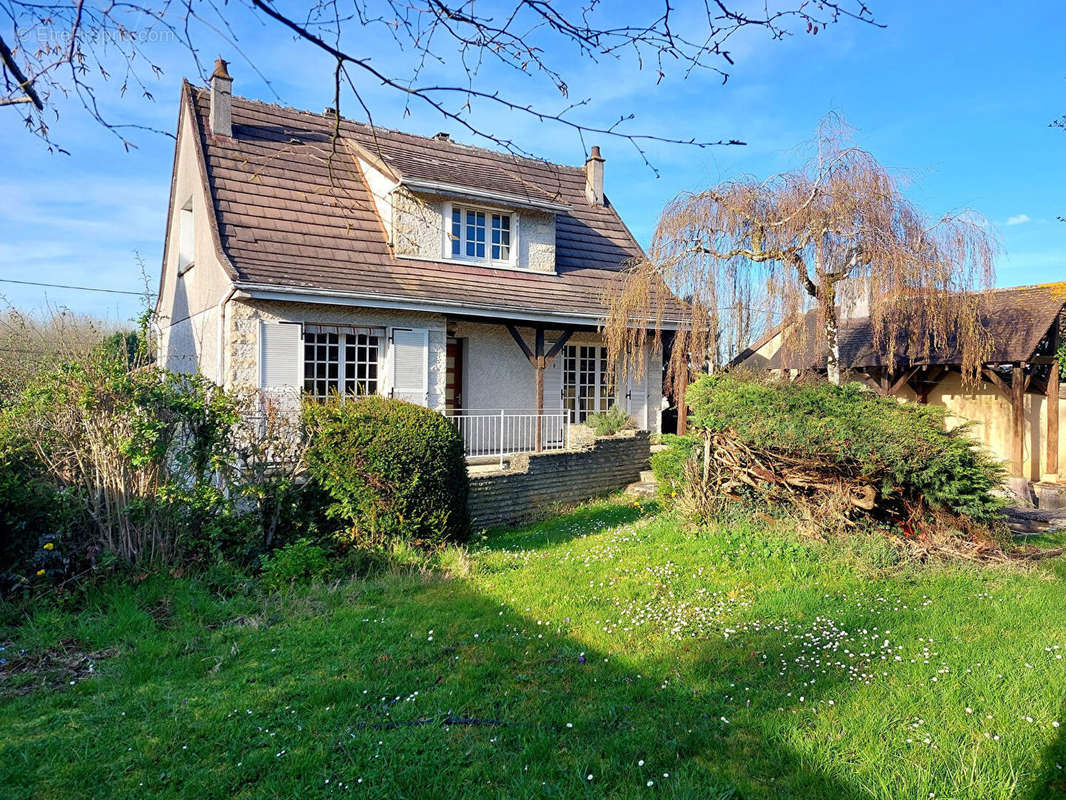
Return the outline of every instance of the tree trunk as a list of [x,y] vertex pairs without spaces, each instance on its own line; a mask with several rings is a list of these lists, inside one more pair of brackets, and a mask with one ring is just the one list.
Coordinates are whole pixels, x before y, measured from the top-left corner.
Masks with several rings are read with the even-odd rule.
[[827,378],[830,383],[838,386],[841,382],[839,345],[838,338],[839,328],[838,315],[835,301],[836,291],[834,283],[827,282],[821,299],[823,315],[824,332],[826,337],[826,356]]

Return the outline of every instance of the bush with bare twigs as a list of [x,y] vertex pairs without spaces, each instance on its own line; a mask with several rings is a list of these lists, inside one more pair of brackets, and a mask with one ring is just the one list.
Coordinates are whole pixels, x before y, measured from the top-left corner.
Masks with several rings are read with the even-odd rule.
[[[127,337],[119,335],[77,358],[59,363],[41,372],[0,415],[0,512],[15,519],[12,535],[2,542],[0,571],[47,584],[93,568],[104,558],[139,567],[203,565],[222,560],[248,565],[259,555],[300,536],[318,535],[325,501],[305,503],[306,482],[301,480],[306,442],[298,414],[284,412],[259,394],[229,395],[202,376],[170,373],[145,363],[143,350]],[[52,555],[63,554],[64,570],[40,576],[28,558],[35,542],[46,532]],[[36,497],[52,498],[49,514],[34,512]],[[66,512],[63,520],[56,519],[59,506]]]

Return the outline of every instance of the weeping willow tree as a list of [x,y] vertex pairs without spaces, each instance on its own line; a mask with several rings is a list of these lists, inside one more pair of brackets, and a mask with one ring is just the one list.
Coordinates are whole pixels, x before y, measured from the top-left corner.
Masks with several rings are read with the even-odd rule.
[[[642,354],[649,337],[659,337],[667,320],[677,326],[666,382],[675,395],[686,385],[690,371],[713,363],[717,354],[751,343],[743,341],[762,319],[780,324],[786,349],[824,353],[828,380],[839,383],[841,370],[838,336],[841,316],[861,305],[871,318],[875,348],[890,365],[903,350],[913,360],[949,350],[961,361],[964,375],[975,379],[992,345],[981,323],[981,290],[992,286],[997,242],[984,220],[970,211],[931,219],[902,194],[900,181],[867,152],[853,145],[849,128],[833,116],[820,124],[809,161],[800,168],[764,180],[746,175],[704,191],[677,196],[663,212],[646,259],[633,265],[617,288],[607,295],[604,332],[610,360],[626,369],[643,368]],[[817,313],[818,325],[800,324],[810,311]],[[634,327],[633,320],[654,321]]]

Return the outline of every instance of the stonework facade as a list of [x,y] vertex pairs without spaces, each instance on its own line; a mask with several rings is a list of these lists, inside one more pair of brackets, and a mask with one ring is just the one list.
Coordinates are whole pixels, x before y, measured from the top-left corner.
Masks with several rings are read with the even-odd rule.
[[[444,407],[446,351],[445,319],[442,315],[414,312],[398,312],[324,304],[234,299],[229,303],[227,314],[229,348],[226,386],[253,387],[259,385],[260,327],[261,323],[300,323],[306,325],[332,325],[380,330],[383,338],[392,327],[423,328],[428,330],[429,350],[428,407],[442,411]],[[379,365],[379,393],[388,396],[392,388],[388,365],[388,347],[386,343]]]
[[[450,209],[455,205],[482,208],[476,201],[459,201],[445,196],[421,193],[415,194],[400,186],[390,193],[391,207],[382,212],[390,218],[389,231],[395,255],[434,260],[451,259],[449,229]],[[555,273],[555,253],[556,227],[554,214],[526,209],[518,210],[486,206],[486,211],[501,210],[511,213],[513,245],[517,247],[512,268],[547,273]]]

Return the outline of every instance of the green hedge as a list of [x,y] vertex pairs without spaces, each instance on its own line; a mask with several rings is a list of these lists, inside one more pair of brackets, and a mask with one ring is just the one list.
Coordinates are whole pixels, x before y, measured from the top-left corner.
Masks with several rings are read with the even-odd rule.
[[985,522],[1000,518],[1003,503],[991,493],[1002,482],[1002,467],[979,449],[964,428],[945,429],[945,408],[905,403],[879,396],[857,383],[838,386],[822,382],[789,382],[739,378],[727,374],[705,377],[690,386],[686,395],[694,428],[719,432],[730,430],[751,446],[794,455],[827,457],[849,465],[878,483],[884,495],[894,491],[922,495],[929,504]]
[[377,546],[396,539],[427,547],[465,540],[470,530],[467,509],[468,481],[462,441],[454,426],[439,413],[409,403],[373,396],[354,401],[337,399],[323,404],[308,403],[304,412],[310,435],[308,466],[312,476],[333,499],[330,514],[347,522],[357,543]]
[[666,497],[672,497],[681,492],[684,482],[684,465],[686,461],[698,455],[702,448],[701,439],[695,435],[685,435],[663,434],[662,443],[666,448],[653,454],[651,458],[651,467],[659,488],[659,495]]

